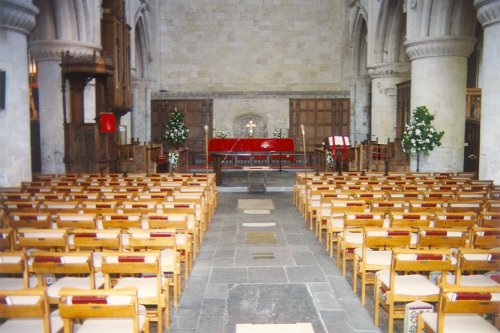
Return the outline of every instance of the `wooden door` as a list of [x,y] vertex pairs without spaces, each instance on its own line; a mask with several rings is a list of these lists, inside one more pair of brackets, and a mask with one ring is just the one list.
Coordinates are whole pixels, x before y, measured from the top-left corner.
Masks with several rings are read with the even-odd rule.
[[[152,100],[151,131],[151,138],[154,143],[162,143],[163,139],[164,125],[175,108],[185,115],[184,120],[185,124],[189,129],[189,133],[186,145],[189,149],[189,153],[203,153],[205,150],[205,135],[204,126],[207,125],[211,130],[213,121],[213,103],[211,99],[203,100],[199,99],[193,100]],[[212,136],[209,131],[209,138]]]
[[480,133],[481,105],[481,98],[482,96],[480,88],[468,88],[466,94],[466,105],[465,116],[466,114],[465,133],[464,158],[464,172],[478,172],[479,170]]
[[403,133],[405,129],[405,125],[410,123],[411,117],[410,103],[411,101],[411,81],[405,81],[397,85],[397,105],[396,134],[396,138],[401,140]]
[[290,99],[290,137],[294,139],[295,147],[297,151],[303,151],[303,146],[301,128],[302,123],[304,127],[306,139],[306,151],[312,152],[317,144],[319,146],[326,137],[334,135],[344,135],[349,136],[350,132],[349,128],[350,100],[346,98],[340,99]]

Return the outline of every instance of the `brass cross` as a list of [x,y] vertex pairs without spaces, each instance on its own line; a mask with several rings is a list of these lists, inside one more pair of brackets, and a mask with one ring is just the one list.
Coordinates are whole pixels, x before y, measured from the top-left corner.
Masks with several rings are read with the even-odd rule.
[[246,124],[245,127],[248,128],[249,132],[249,137],[253,137],[253,133],[254,129],[256,126],[256,124],[251,120],[250,119],[249,123]]

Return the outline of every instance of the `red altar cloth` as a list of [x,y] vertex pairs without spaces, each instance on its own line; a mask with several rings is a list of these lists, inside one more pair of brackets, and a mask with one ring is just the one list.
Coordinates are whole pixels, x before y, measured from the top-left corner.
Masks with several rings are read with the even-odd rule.
[[[210,139],[208,149],[209,153],[247,153],[270,152],[277,153],[272,156],[273,159],[280,159],[279,153],[281,150],[282,159],[293,160],[293,156],[287,156],[287,153],[291,153],[295,152],[293,139],[289,138],[227,138],[225,139],[217,138]],[[255,154],[255,159],[262,159],[267,156]]]

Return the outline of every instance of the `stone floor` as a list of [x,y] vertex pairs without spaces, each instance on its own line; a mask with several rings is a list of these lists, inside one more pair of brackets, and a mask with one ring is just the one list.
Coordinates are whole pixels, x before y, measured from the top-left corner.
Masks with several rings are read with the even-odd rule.
[[[219,204],[205,237],[191,274],[185,286],[179,306],[172,310],[170,333],[235,333],[237,323],[276,324],[310,322],[316,333],[379,332],[386,331],[386,315],[381,316],[381,329],[373,325],[373,297],[368,298],[366,307],[362,306],[358,296],[352,293],[352,270],[346,281],[336,267],[334,258],[329,257],[323,244],[319,244],[313,233],[306,228],[303,219],[292,203],[291,190],[295,173],[274,173],[269,176],[276,192],[257,193],[231,192],[231,186],[245,188],[245,174],[238,182],[235,175],[230,176],[234,184],[228,184],[228,177],[224,186],[219,187]],[[238,199],[272,199],[275,209],[268,214],[246,214],[238,207]],[[248,244],[247,236],[248,232],[274,232],[276,242]],[[265,223],[266,227],[259,227],[258,223]],[[367,293],[373,293],[370,287]],[[400,326],[394,331],[399,332]]]

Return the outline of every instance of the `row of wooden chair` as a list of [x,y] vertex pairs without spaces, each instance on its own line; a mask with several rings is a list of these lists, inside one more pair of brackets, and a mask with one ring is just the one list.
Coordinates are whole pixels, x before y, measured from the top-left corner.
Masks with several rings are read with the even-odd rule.
[[[341,186],[357,186],[361,185],[344,184],[330,188],[319,180],[307,180],[308,186],[303,179],[298,181],[294,202],[303,215],[308,226],[315,229],[317,237],[321,241],[323,233],[327,233],[327,248],[332,256],[335,244],[337,244],[337,266],[341,265],[345,277],[348,259],[353,261],[353,290],[357,292],[359,278],[361,286],[361,298],[363,305],[366,300],[366,286],[374,283],[375,325],[379,325],[380,306],[389,312],[389,333],[393,331],[394,318],[403,318],[405,304],[417,299],[435,304],[445,294],[440,292],[440,285],[430,281],[429,277],[453,272],[455,280],[445,282],[458,284],[457,288],[465,288],[459,284],[469,285],[478,280],[484,284],[480,288],[494,288],[498,292],[498,283],[487,276],[462,276],[468,274],[500,269],[500,250],[494,248],[498,247],[500,213],[495,212],[497,201],[489,199],[489,194],[498,189],[490,182],[475,185],[485,187],[484,191],[455,191],[403,191],[402,187],[396,192],[382,191],[365,191],[362,187],[346,189]],[[446,186],[452,186],[454,180],[446,180],[444,176],[438,180],[444,181]],[[470,195],[481,197],[473,203],[469,199]],[[401,186],[409,179],[402,179],[397,186]],[[492,208],[493,212],[485,211],[485,207]],[[498,308],[493,311],[498,316]],[[380,181],[387,183],[387,178]],[[463,186],[470,181],[464,181]]]
[[[388,312],[388,332],[393,333],[394,319],[403,318],[405,313],[405,304],[417,300],[425,302],[436,303],[443,300],[441,290],[446,290],[449,280],[453,280],[453,284],[457,285],[457,291],[466,290],[470,288],[483,292],[488,291],[496,293],[500,292],[500,285],[493,279],[483,275],[471,275],[467,280],[465,273],[488,270],[492,268],[497,270],[500,266],[498,258],[499,251],[474,252],[460,251],[457,259],[451,250],[416,250],[394,249],[392,253],[390,271],[378,271],[375,275],[374,300],[375,304],[374,313],[375,326],[379,324],[379,313],[381,307]],[[463,309],[456,312],[463,313],[471,310]],[[449,272],[456,272],[452,279],[449,275]],[[498,307],[492,313],[499,315]],[[472,263],[474,268],[465,266]],[[479,262],[486,263],[484,268]]]
[[[36,284],[40,286],[47,285],[50,291],[48,301],[54,304],[59,296],[53,287],[64,287],[66,282],[86,276],[89,288],[100,288],[104,282],[105,289],[127,287],[132,280],[139,283],[138,302],[147,306],[148,318],[158,322],[159,331],[168,326],[170,299],[177,305],[182,287],[182,271],[184,271],[184,280],[188,278],[194,258],[217,203],[215,182],[199,180],[196,184],[185,175],[178,189],[162,192],[158,186],[153,191],[139,192],[138,187],[152,185],[143,179],[127,183],[133,188],[123,188],[117,185],[123,184],[121,176],[99,180],[99,186],[93,181],[85,185],[86,192],[71,192],[76,181],[63,176],[44,177],[39,183],[30,182],[13,191],[3,193],[0,211],[0,219],[4,228],[0,230],[0,246],[4,250],[0,253],[1,263],[2,275],[14,272],[22,276],[22,287],[26,288]],[[21,261],[8,264],[18,253],[25,257]],[[162,289],[153,295],[151,287],[160,284]],[[56,276],[56,282],[49,287],[47,277]],[[106,185],[112,185],[116,192],[106,192]],[[66,191],[52,192],[56,187],[60,188],[66,186]],[[111,262],[106,262],[107,258],[119,258]],[[74,202],[78,203],[76,208],[69,208]],[[131,274],[128,278],[122,279],[124,274]],[[1,282],[1,289],[8,284]],[[137,268],[127,267],[135,264]],[[146,295],[142,290],[146,286]],[[34,275],[38,280],[33,282]]]
[[140,302],[137,288],[132,287],[111,289],[87,290],[75,288],[62,288],[59,293],[60,299],[57,304],[57,310],[51,312],[46,290],[42,287],[14,290],[0,290],[0,316],[3,320],[0,326],[0,331],[7,332],[73,333],[76,326],[79,332],[105,333],[114,331],[136,333],[149,333],[149,321],[146,308]]

